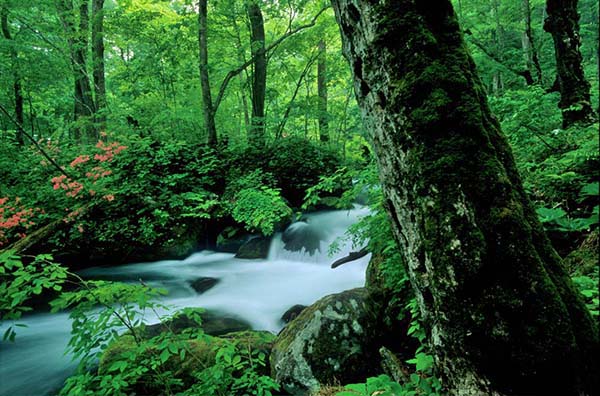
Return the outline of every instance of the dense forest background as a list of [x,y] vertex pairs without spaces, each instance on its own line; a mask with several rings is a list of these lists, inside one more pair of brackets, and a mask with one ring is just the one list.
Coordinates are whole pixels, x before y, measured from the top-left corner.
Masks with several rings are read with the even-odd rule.
[[[376,291],[387,295],[385,317],[394,318],[401,311],[413,319],[409,332],[424,344],[418,316],[389,226],[369,138],[355,96],[352,69],[343,55],[340,31],[329,2],[312,0],[261,1],[121,0],[0,0],[0,249],[3,283],[0,296],[3,319],[18,319],[26,310],[25,301],[47,289],[61,290],[64,281],[86,266],[181,258],[201,249],[237,252],[243,258],[263,258],[271,236],[312,210],[350,208],[354,202],[371,206],[372,211],[347,234],[358,250],[369,251],[387,280]],[[457,0],[452,2],[491,108],[511,145],[524,186],[551,240],[596,321],[598,317],[598,130],[599,38],[597,1],[560,2],[539,0]],[[163,340],[135,336],[136,320],[125,320],[137,343],[137,356],[94,377],[86,371],[112,337],[85,341],[93,326],[75,335],[71,348],[83,359],[83,369],[62,389],[64,394],[110,394],[116,390],[171,394],[190,392],[267,394],[280,386],[252,365],[266,366],[263,350],[232,363],[239,350],[222,348],[215,367],[194,377],[202,380],[191,387],[189,376],[169,384],[170,359],[186,348],[161,345],[158,356],[146,353]],[[393,352],[410,360],[419,395],[440,391],[426,347]],[[116,285],[88,284],[107,308],[115,301],[143,301],[150,292]],[[56,309],[76,306],[75,317],[96,306],[99,300],[69,290],[55,304]],[[561,15],[575,24],[574,48],[560,50]],[[388,377],[378,377],[364,391],[393,387]],[[156,365],[150,384],[144,379],[143,364]],[[229,375],[221,384],[209,379],[216,371]],[[19,337],[11,326],[4,338]],[[239,378],[244,371],[253,376]]]

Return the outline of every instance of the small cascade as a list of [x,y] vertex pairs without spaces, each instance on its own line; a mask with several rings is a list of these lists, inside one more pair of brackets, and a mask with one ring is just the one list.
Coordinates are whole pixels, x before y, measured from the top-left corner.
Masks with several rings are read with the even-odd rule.
[[[337,258],[346,256],[352,251],[359,250],[363,246],[355,247],[344,237],[349,226],[357,222],[359,218],[369,213],[368,208],[355,205],[354,209],[347,210],[318,212],[304,215],[302,219],[292,224],[282,233],[275,235],[271,243],[268,260],[283,260],[329,264]],[[329,254],[330,246],[335,243],[339,247],[333,255]]]

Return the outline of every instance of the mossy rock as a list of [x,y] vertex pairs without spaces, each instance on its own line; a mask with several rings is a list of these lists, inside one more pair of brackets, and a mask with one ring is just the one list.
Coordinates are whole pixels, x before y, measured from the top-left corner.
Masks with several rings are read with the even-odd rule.
[[375,343],[377,328],[366,289],[358,288],[325,297],[305,309],[277,336],[271,355],[271,376],[291,394],[302,394],[319,388],[320,384],[328,384],[337,381],[344,383],[359,382],[378,371],[378,355]]
[[[199,308],[191,308],[189,312],[198,313],[201,319],[201,327],[204,333],[213,336],[219,336],[234,332],[249,330],[251,327],[249,323],[236,317],[229,315],[220,315],[216,313]],[[163,332],[170,331],[178,334],[187,329],[191,329],[199,327],[197,322],[184,313],[182,313],[161,323],[145,326],[142,332],[144,338],[151,338]]]
[[270,246],[271,240],[269,237],[258,236],[260,237],[255,237],[245,242],[239,249],[235,256],[236,258],[245,259],[263,259],[267,258]]
[[229,226],[224,229],[217,237],[216,244],[216,250],[221,252],[232,253],[237,253],[241,246],[248,241],[251,237],[251,235],[240,228]]

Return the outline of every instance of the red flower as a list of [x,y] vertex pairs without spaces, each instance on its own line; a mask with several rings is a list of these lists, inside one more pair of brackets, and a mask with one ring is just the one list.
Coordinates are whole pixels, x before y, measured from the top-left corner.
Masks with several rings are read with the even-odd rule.
[[79,164],[81,164],[89,161],[90,157],[87,155],[81,155],[77,157],[70,163],[70,167],[73,168],[74,168]]

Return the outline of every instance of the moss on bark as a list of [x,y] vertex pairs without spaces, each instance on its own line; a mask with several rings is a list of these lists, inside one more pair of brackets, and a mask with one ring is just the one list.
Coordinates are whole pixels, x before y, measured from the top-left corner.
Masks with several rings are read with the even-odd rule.
[[395,233],[428,330],[438,369],[449,395],[513,394],[543,395],[552,394],[574,395],[598,392],[597,330],[550,244],[523,189],[510,148],[489,108],[473,62],[466,49],[450,1],[347,1],[335,0],[334,6],[343,37],[345,53],[353,67],[356,94],[378,158],[382,183]]

